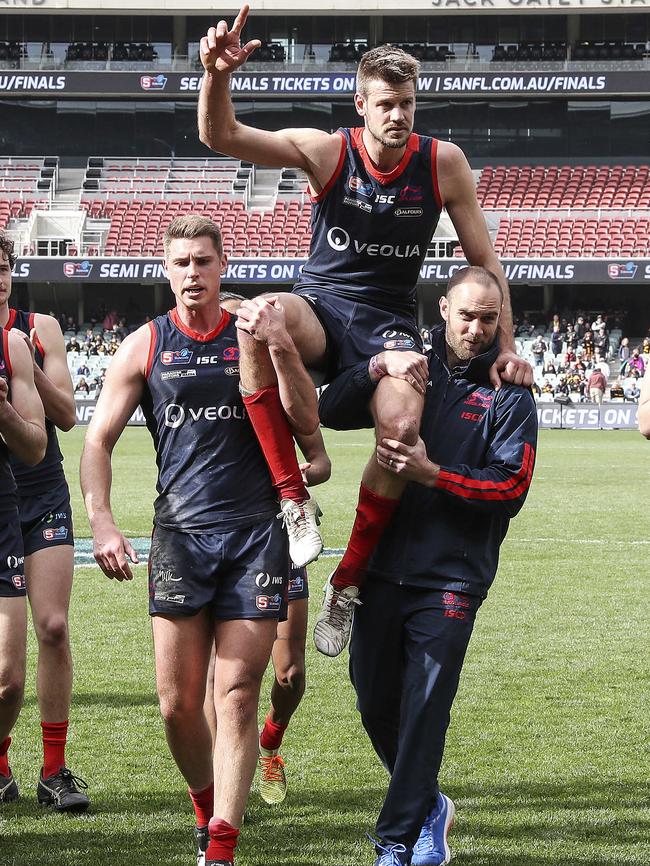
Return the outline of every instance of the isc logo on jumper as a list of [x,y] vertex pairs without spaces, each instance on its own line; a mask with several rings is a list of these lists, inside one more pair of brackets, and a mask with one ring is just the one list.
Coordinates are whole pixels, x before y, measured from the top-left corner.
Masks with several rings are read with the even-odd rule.
[[161,352],[160,359],[162,364],[167,366],[180,364],[185,365],[189,364],[192,358],[193,352],[186,348],[177,351],[169,350],[165,350]]
[[608,276],[612,279],[632,279],[636,275],[638,268],[637,264],[631,261],[624,263],[608,263]]
[[67,539],[68,533],[68,529],[64,526],[54,528],[48,528],[43,530],[43,538],[47,541],[63,540]]
[[140,77],[140,86],[145,91],[161,91],[165,89],[168,80],[166,76],[162,74],[156,76],[144,75]]
[[84,261],[80,262],[63,262],[63,272],[65,277],[70,278],[85,278],[89,277],[91,272],[92,272],[93,266],[89,261]]

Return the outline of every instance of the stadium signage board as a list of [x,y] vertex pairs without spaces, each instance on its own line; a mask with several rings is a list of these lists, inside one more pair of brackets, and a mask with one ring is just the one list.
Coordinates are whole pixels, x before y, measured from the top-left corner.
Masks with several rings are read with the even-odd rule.
[[537,409],[538,424],[542,428],[569,429],[637,429],[637,405],[630,403],[604,403],[599,406],[595,404],[588,403],[564,404],[537,402]]
[[[92,284],[123,283],[154,284],[168,282],[161,260],[156,258],[78,258],[72,259],[31,257],[19,259],[13,273],[15,281]],[[617,283],[650,285],[650,259],[503,259],[502,263],[509,283],[522,285],[569,284],[595,284],[612,286]],[[275,258],[240,258],[230,257],[223,283],[293,284],[298,278],[305,259]],[[426,259],[420,270],[420,283],[445,283],[460,268],[467,263],[460,259]]]
[[[626,8],[643,8],[649,6],[649,0],[411,0],[410,7],[415,10],[442,9],[446,10],[475,12],[480,9],[507,10],[535,13],[548,9],[569,10],[592,10],[605,11]],[[92,4],[77,0],[0,0],[0,8],[17,9],[33,8],[69,10],[82,14],[100,11],[155,11],[159,14],[186,14],[187,10],[178,0],[99,0]],[[300,5],[303,12],[366,11],[377,13],[392,11],[395,6],[388,0],[308,0]],[[284,0],[261,0],[254,10],[260,12],[282,12],[286,14],[296,13],[295,5]],[[219,11],[220,6],[212,0],[192,0],[192,10]],[[232,14],[232,7],[221,5],[222,14]]]
[[[97,403],[97,399],[81,399],[75,397],[76,426],[85,426],[89,424],[94,414]],[[131,426],[144,426],[146,421],[141,407],[139,405],[127,423]]]
[[[418,92],[424,95],[441,95],[451,97],[534,95],[553,96],[626,94],[650,94],[650,70],[594,72],[559,71],[461,72],[428,72],[425,68],[419,79]],[[117,72],[0,70],[0,96],[126,96],[152,99],[187,98],[196,99],[203,78],[200,73]],[[350,72],[338,73],[325,71],[320,73],[304,72],[242,72],[232,76],[231,85],[233,97],[257,98],[288,97],[299,99],[312,99],[323,96],[351,98],[355,90],[355,75]]]

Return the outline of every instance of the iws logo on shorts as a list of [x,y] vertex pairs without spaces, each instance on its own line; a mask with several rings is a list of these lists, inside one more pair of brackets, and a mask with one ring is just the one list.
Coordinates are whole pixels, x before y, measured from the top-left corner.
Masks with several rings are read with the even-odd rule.
[[272,576],[265,572],[261,572],[256,575],[255,582],[258,587],[264,589],[270,586],[282,586],[284,579],[282,576]]
[[179,350],[163,350],[160,355],[160,360],[162,364],[167,366],[172,365],[185,365],[189,364],[193,356],[193,352],[186,348]]
[[10,569],[15,569],[19,567],[24,565],[24,556],[9,555],[7,558],[7,567]]
[[66,540],[68,536],[68,528],[64,526],[62,526],[55,528],[45,528],[42,533],[44,539],[47,541]]
[[256,605],[259,610],[264,611],[279,611],[283,597],[277,593],[274,596],[260,595],[256,597]]

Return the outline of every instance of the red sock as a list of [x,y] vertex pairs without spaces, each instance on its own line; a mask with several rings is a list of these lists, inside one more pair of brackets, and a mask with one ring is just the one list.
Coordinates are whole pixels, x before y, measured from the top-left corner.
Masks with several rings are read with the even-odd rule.
[[224,860],[234,862],[234,852],[237,842],[240,830],[233,827],[227,822],[217,817],[212,817],[208,823],[210,838],[209,844],[206,853],[206,860]]
[[43,778],[47,778],[56,774],[65,764],[65,749],[67,738],[68,720],[58,723],[51,723],[41,722],[44,755],[43,768]]
[[309,498],[298,464],[292,432],[280,400],[278,386],[270,386],[242,398],[271,474],[272,482],[281,499],[291,499],[300,504]]
[[335,589],[340,590],[351,585],[360,587],[365,579],[365,570],[372,554],[380,538],[399,504],[400,499],[390,499],[376,494],[362,483],[360,487],[359,499],[353,529],[344,556],[333,574],[332,583]]
[[8,750],[11,743],[11,737],[8,737],[0,743],[0,775],[7,777],[10,775],[10,771],[8,761]]
[[279,724],[272,721],[270,715],[266,715],[264,726],[260,735],[260,743],[261,747],[267,750],[274,750],[279,749],[285,732],[289,724]]
[[214,800],[214,786],[212,783],[203,790],[198,792],[188,789],[188,792],[193,805],[196,817],[197,827],[207,827],[213,814]]

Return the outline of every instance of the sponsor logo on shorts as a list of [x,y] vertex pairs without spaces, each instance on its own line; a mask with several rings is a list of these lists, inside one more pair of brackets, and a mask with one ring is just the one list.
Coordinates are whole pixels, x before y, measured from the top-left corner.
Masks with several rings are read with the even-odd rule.
[[223,352],[223,361],[239,361],[239,346],[230,346],[225,348]]
[[185,600],[186,594],[172,593],[165,591],[157,591],[154,595],[154,600],[174,604],[183,605]]
[[9,569],[15,569],[19,567],[24,565],[24,556],[20,556],[18,557],[14,555],[9,555],[7,558],[7,565]]
[[165,89],[168,80],[166,76],[162,74],[156,75],[158,76],[144,75],[140,76],[140,83],[141,89],[147,92],[152,91],[161,91]]
[[304,588],[304,581],[302,575],[298,575],[289,579],[288,586],[288,592],[289,594],[302,592]]
[[50,528],[44,529],[42,534],[44,539],[47,541],[63,540],[68,537],[68,528],[64,526],[62,526],[55,528]]
[[639,266],[630,260],[626,263],[608,263],[608,276],[612,279],[618,280],[631,279],[636,275]]
[[189,364],[193,356],[193,352],[186,348],[179,350],[165,350],[161,352],[160,357],[161,363],[166,366],[173,365],[185,365]]
[[17,574],[12,576],[12,581],[14,585],[17,589],[21,590],[26,588],[26,581],[24,575]]
[[409,338],[410,339],[395,339],[389,340],[384,343],[384,349],[415,349],[415,344],[413,340]]
[[357,208],[369,213],[373,212],[372,211],[372,206],[370,203],[348,196],[344,196],[343,200],[343,204],[349,206]]
[[161,372],[160,376],[161,380],[174,379],[180,378],[195,377],[197,374],[195,369],[183,369],[181,370],[177,370],[165,371]]
[[358,176],[352,175],[348,181],[348,186],[351,191],[358,192],[362,195],[370,198],[373,194],[373,188],[372,184],[363,182]]
[[81,262],[63,262],[63,273],[66,278],[88,278],[92,272],[93,266],[89,261],[85,261]]
[[239,375],[239,366],[228,366],[230,367],[225,367],[224,370],[225,374],[229,376],[235,376]]
[[264,611],[279,611],[282,600],[282,596],[276,593],[274,596],[262,595],[258,595],[256,598],[256,605],[259,610]]
[[264,589],[270,586],[280,586],[283,584],[284,580],[283,576],[272,576],[265,572],[259,572],[255,578],[255,582],[258,587]]
[[171,569],[159,569],[156,580],[162,582],[175,582],[182,581],[183,577],[176,577],[174,571]]
[[423,215],[423,208],[419,207],[399,207],[395,209],[394,213],[396,217],[418,217]]

